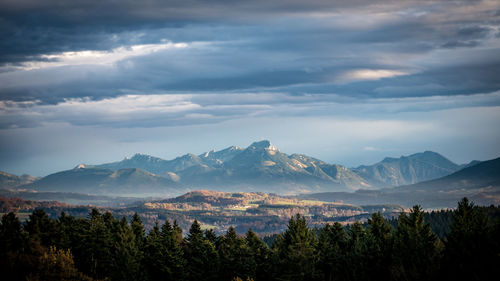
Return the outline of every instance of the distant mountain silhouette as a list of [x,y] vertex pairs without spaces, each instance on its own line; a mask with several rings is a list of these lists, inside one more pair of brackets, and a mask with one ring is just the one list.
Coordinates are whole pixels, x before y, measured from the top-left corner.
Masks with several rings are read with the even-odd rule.
[[482,205],[500,205],[500,157],[489,161],[475,162],[456,172],[438,179],[431,180],[409,185],[402,186],[378,190],[359,190],[353,193],[339,192],[328,192],[303,195],[300,197],[330,201],[341,201],[346,203],[359,204],[374,204],[389,203],[400,204],[408,206],[419,204],[426,208],[432,208],[455,207],[457,201],[464,197],[468,197],[475,202]]
[[253,143],[245,149],[233,146],[220,151],[213,150],[199,155],[189,154],[170,160],[164,160],[150,156],[137,154],[130,159],[126,158],[123,161],[95,166],[95,167],[116,169],[136,167],[163,176],[167,176],[178,181],[186,186],[194,188],[208,188],[222,190],[261,191],[269,191],[281,193],[294,193],[327,190],[355,190],[361,188],[371,188],[372,186],[359,176],[344,166],[338,165],[331,165],[314,158],[299,154],[288,155],[282,152],[268,140]]
[[406,185],[437,178],[448,175],[462,168],[477,164],[473,162],[466,165],[458,165],[437,153],[428,151],[398,158],[387,158],[380,162],[369,166],[362,166],[352,169],[336,164],[330,164],[318,159],[302,154],[289,155],[282,152],[268,140],[251,143],[246,149],[234,146],[218,151],[213,150],[197,155],[189,153],[171,160],[166,160],[148,155],[136,154],[130,158],[126,158],[121,161],[96,165],[79,165],[74,169],[53,174],[32,182],[22,183],[17,187],[42,191],[72,192],[116,196],[172,196],[179,195],[189,190],[204,189],[249,192],[259,191],[286,194],[341,191],[350,192],[360,189],[371,190],[399,185]]
[[37,178],[30,175],[25,175],[19,176],[0,171],[0,187],[5,188],[10,188],[25,184],[28,184],[34,182]]
[[490,191],[496,190],[500,192],[500,157],[492,160],[480,162],[462,169],[454,173],[435,180],[426,181],[410,185],[398,187],[399,190],[426,191],[433,190],[434,191],[449,192],[463,190],[481,190]]
[[128,168],[115,170],[92,167],[87,168],[83,164],[73,169],[52,174],[42,178],[30,184],[21,187],[41,191],[70,192],[92,194],[118,196],[139,196],[141,197],[155,195],[169,196],[183,191],[182,189],[178,190],[179,184],[168,178],[160,177],[145,171],[135,168]]
[[413,154],[409,156],[403,156],[399,158],[386,158],[382,161],[373,165],[356,167],[353,171],[374,185],[384,187],[405,185],[417,183],[423,181],[439,178],[450,174],[462,168],[461,166],[456,164],[439,154],[431,151],[425,151],[427,152]]

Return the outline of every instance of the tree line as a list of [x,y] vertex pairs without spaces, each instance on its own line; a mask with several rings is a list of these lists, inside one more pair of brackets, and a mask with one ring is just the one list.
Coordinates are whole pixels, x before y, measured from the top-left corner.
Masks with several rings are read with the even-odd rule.
[[[129,222],[126,218],[117,219],[109,211],[103,214],[94,208],[86,218],[77,218],[63,214],[57,219],[49,218],[46,212],[40,209],[33,212],[24,224],[13,213],[3,214],[0,225],[0,270],[3,280],[136,280],[140,281],[155,280],[223,280],[312,280],[449,280],[485,280],[500,274],[500,223],[491,219],[486,208],[476,206],[464,197],[453,212],[442,212],[443,216],[451,214],[451,224],[445,237],[439,238],[424,219],[428,215],[418,206],[414,206],[409,213],[401,213],[394,227],[379,213],[374,213],[365,224],[357,223],[345,227],[338,223],[328,224],[319,229],[310,229],[304,217],[298,214],[290,219],[287,230],[276,237],[270,247],[251,230],[241,237],[231,226],[224,235],[218,235],[212,230],[203,230],[195,219],[185,236],[175,221],[155,225],[147,234],[138,215],[134,215]],[[436,212],[434,221],[448,221],[439,219],[440,212]]]

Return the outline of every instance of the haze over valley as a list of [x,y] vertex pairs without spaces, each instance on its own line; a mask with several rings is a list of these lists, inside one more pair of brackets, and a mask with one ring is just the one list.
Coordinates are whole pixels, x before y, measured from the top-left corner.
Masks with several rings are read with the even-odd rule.
[[386,158],[378,163],[351,168],[340,165],[327,163],[321,160],[301,154],[284,154],[268,140],[251,143],[247,148],[232,146],[219,151],[213,150],[198,155],[188,154],[167,160],[140,153],[116,162],[95,165],[89,164],[80,164],[72,169],[59,172],[38,178],[26,175],[18,176],[2,173],[0,178],[4,196],[43,200],[53,200],[71,203],[117,206],[157,198],[171,198],[196,190],[208,190],[228,192],[261,192],[287,196],[358,205],[397,204],[407,207],[417,203],[428,208],[438,208],[451,207],[463,196],[467,196],[482,204],[498,204],[500,199],[500,158],[487,161],[473,161],[469,163],[457,164],[436,152],[427,151],[397,158]]

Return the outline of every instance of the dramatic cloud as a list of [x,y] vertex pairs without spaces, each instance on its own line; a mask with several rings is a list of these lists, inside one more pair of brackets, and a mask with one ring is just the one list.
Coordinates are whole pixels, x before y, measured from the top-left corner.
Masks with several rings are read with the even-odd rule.
[[[187,147],[175,146],[175,141],[193,145],[201,152],[207,144],[188,142],[192,138],[199,139],[195,128],[205,133],[206,140],[216,145],[245,144],[256,138],[265,137],[281,143],[292,152],[300,152],[317,138],[328,138],[314,146],[313,154],[332,161],[337,157],[346,163],[363,162],[360,151],[374,157],[388,152],[385,144],[390,136],[397,138],[398,153],[415,150],[401,144],[405,142],[419,149],[431,149],[434,141],[439,144],[436,149],[446,149],[460,161],[474,156],[458,145],[475,139],[484,146],[472,149],[481,157],[500,152],[492,143],[499,136],[491,135],[500,105],[500,4],[497,0],[457,1],[423,0],[414,1],[384,0],[299,1],[263,0],[250,1],[204,0],[169,1],[159,0],[137,1],[133,0],[73,1],[47,0],[5,0],[0,2],[0,151],[4,157],[0,169],[9,169],[15,159],[21,168],[25,163],[36,163],[54,151],[52,146],[39,146],[40,141],[60,143],[56,138],[72,139],[84,153],[70,157],[88,155],[97,146],[102,147],[103,155],[115,145],[119,147],[107,156],[130,152],[121,146],[135,134],[147,133],[147,137],[132,141],[136,153],[141,146],[156,147],[152,154],[161,154],[160,146],[168,144],[187,153]],[[276,120],[314,127],[306,139],[286,132],[299,125],[278,125]],[[475,136],[463,121],[446,127],[444,123],[466,113],[472,115]],[[357,143],[343,155],[329,153],[327,142],[339,148]],[[322,134],[326,130],[341,130],[345,136]],[[267,129],[259,130],[265,124],[275,124],[274,133]],[[17,153],[20,143],[32,148]],[[219,132],[218,138],[208,136],[210,130]],[[164,130],[176,132],[179,136],[165,135]],[[282,136],[305,142],[302,146]],[[355,160],[347,161],[347,153],[353,153]],[[381,130],[384,136],[375,140],[368,136],[378,136]],[[453,135],[461,143],[451,145]],[[64,164],[65,153],[61,152],[59,159]],[[63,132],[71,132],[77,139],[68,136]],[[90,140],[95,135],[107,136]],[[330,128],[329,122],[339,125]],[[461,134],[445,129],[453,128]]]
[[[352,116],[309,116],[304,112],[302,116],[275,116],[271,118],[264,116],[251,116],[244,118],[229,120],[219,123],[153,128],[136,127],[130,128],[91,126],[73,126],[66,123],[48,123],[44,127],[4,129],[0,138],[0,166],[4,170],[19,173],[28,172],[38,175],[45,175],[49,173],[72,168],[81,163],[93,164],[119,160],[138,152],[145,153],[168,159],[190,152],[200,154],[211,149],[221,149],[232,145],[247,146],[254,140],[269,139],[282,151],[288,153],[304,153],[332,163],[337,163],[352,166],[375,163],[387,156],[397,157],[427,150],[437,151],[459,163],[465,163],[473,159],[487,160],[498,154],[498,141],[500,133],[496,128],[500,115],[500,106],[451,109],[427,112],[397,112],[386,116],[361,118]],[[372,151],[363,149],[369,145],[378,149]]]
[[229,120],[257,117],[275,118],[280,117],[317,116],[365,119],[366,117],[391,119],[393,113],[414,113],[473,107],[500,107],[500,92],[494,93],[456,96],[452,99],[445,96],[438,96],[413,98],[365,99],[349,98],[328,94],[293,95],[281,93],[266,93],[252,94],[244,93],[173,95],[127,95],[99,100],[91,100],[87,98],[78,98],[68,99],[55,105],[38,102],[0,102],[0,128],[26,128],[42,126],[51,123],[65,123],[75,126],[136,127],[166,127],[212,123],[217,123]]

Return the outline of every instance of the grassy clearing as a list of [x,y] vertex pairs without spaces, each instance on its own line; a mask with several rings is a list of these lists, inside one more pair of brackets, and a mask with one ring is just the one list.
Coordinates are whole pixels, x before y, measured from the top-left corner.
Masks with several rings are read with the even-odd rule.
[[321,205],[329,203],[329,202],[315,200],[311,200],[307,199],[308,200],[301,200],[298,202],[306,205]]
[[215,225],[206,224],[200,223],[200,228],[203,230],[217,229],[218,227]]

